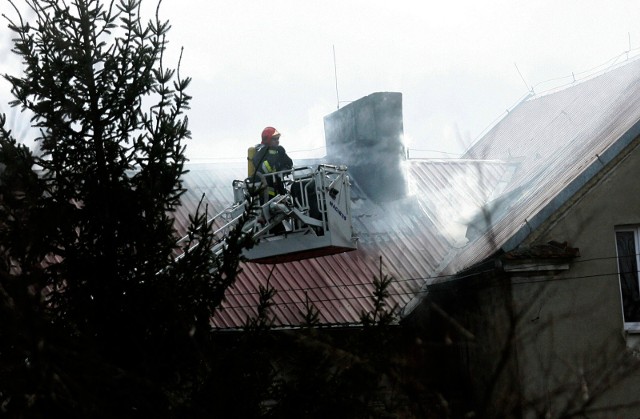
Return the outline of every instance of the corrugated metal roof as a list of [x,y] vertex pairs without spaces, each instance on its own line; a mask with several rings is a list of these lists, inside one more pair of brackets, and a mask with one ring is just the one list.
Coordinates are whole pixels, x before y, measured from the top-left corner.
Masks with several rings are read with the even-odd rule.
[[587,81],[549,95],[529,99],[520,104],[468,151],[464,157],[472,159],[501,159],[507,161],[517,161],[519,166],[505,192],[514,192],[508,204],[509,209],[495,222],[489,231],[457,255],[455,261],[445,272],[454,272],[480,262],[502,247],[509,251],[536,225],[531,221],[542,222],[549,212],[555,210],[561,203],[563,196],[584,184],[587,168],[601,167],[607,151],[631,130],[635,130],[640,119],[640,59],[634,61]]
[[[486,163],[488,168],[478,172],[478,163],[466,161],[408,161],[407,166],[408,177],[414,193],[406,198],[383,204],[377,204],[366,198],[358,186],[356,179],[352,179],[352,203],[353,227],[359,239],[358,250],[341,254],[274,265],[246,263],[234,286],[227,293],[226,300],[213,318],[214,324],[221,328],[237,328],[256,312],[259,286],[268,283],[277,290],[272,310],[277,327],[298,326],[302,323],[304,304],[308,301],[319,310],[321,323],[325,325],[342,325],[358,323],[362,312],[371,309],[372,278],[379,275],[381,258],[383,275],[392,276],[395,280],[391,287],[391,303],[403,307],[415,296],[427,278],[435,274],[450,254],[455,243],[448,231],[447,214],[451,215],[459,207],[481,206],[487,193],[478,192],[479,185],[489,190],[497,185],[502,177],[505,165],[497,162]],[[232,180],[243,177],[247,168],[241,163],[221,163],[205,165],[189,165],[190,172],[184,177],[184,184],[188,191],[183,198],[183,206],[176,215],[176,228],[181,232],[185,232],[189,213],[193,213],[203,192],[207,194],[205,201],[209,206],[211,213],[217,213],[232,202]],[[449,210],[429,211],[433,204]]]
[[[371,308],[372,279],[379,274],[379,260],[382,256],[382,272],[395,278],[391,291],[391,303],[403,307],[415,297],[428,279],[457,272],[489,257],[499,248],[517,245],[521,233],[544,217],[558,205],[558,198],[580,186],[579,180],[597,160],[617,151],[611,146],[640,121],[640,60],[561,91],[522,102],[468,151],[462,160],[410,160],[406,164],[410,195],[403,199],[380,204],[368,200],[353,178],[352,203],[353,227],[360,239],[357,251],[313,259],[272,265],[246,263],[222,306],[214,316],[215,326],[222,328],[240,327],[256,310],[259,286],[269,282],[277,291],[273,308],[276,326],[300,326],[304,303],[309,300],[320,312],[320,322],[325,325],[342,325],[358,323],[362,312]],[[205,165],[190,165],[191,172],[185,176],[184,207],[177,212],[176,228],[183,231],[203,192],[211,214],[219,212],[232,201],[231,180],[244,177],[246,165],[242,163],[221,163]],[[490,230],[466,244],[469,222],[481,229],[488,226]]]
[[499,185],[509,180],[511,173],[509,169],[511,165],[502,161],[448,160],[429,160],[421,164],[414,162],[410,165],[411,171],[411,189],[415,190],[423,210],[433,221],[438,230],[449,239],[454,247],[460,247],[467,242],[465,235],[468,223],[478,216],[478,209],[491,200]]

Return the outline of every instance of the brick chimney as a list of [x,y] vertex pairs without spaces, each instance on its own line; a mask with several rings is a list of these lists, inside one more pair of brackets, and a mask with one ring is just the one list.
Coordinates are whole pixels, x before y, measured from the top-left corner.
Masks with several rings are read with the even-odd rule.
[[370,198],[377,202],[392,201],[406,196],[407,188],[402,162],[406,159],[403,141],[402,93],[393,92],[381,92],[368,95],[324,117],[324,127],[327,150],[327,161],[333,164],[344,164],[348,166],[350,174]]

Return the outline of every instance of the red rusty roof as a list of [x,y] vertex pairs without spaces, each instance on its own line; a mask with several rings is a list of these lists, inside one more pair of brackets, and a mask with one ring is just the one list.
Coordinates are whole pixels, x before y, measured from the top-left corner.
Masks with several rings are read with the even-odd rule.
[[[359,238],[357,251],[317,258],[271,265],[244,263],[236,282],[227,292],[226,300],[213,317],[214,326],[221,328],[236,328],[242,326],[248,317],[256,314],[259,286],[269,284],[277,290],[272,309],[276,327],[298,327],[303,320],[303,310],[307,301],[318,308],[322,325],[349,325],[358,323],[362,312],[371,309],[372,281],[381,272],[394,278],[390,291],[390,303],[402,308],[417,294],[427,278],[435,274],[451,252],[456,243],[445,229],[444,214],[429,213],[426,206],[432,201],[448,207],[450,215],[455,207],[478,207],[484,203],[478,190],[477,162],[457,161],[409,161],[406,165],[413,194],[402,199],[382,204],[374,203],[365,196],[357,185],[357,180],[352,179],[352,214],[354,231]],[[176,226],[179,232],[185,232],[189,214],[193,213],[203,193],[211,214],[219,212],[232,202],[232,180],[244,177],[246,166],[243,162],[189,165],[190,172],[183,178],[187,192],[183,198],[183,206],[176,214]],[[482,183],[489,189],[498,184],[506,165],[491,163],[482,177]]]

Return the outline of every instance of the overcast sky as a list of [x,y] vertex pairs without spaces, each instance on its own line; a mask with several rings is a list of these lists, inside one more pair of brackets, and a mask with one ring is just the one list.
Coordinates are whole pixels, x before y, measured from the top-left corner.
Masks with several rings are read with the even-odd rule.
[[[426,2],[422,1],[334,0],[312,1],[288,0],[252,1],[242,0],[162,0],[161,17],[171,20],[170,51],[174,58],[184,46],[181,74],[194,77],[190,93],[194,96],[189,117],[193,138],[187,149],[192,162],[208,158],[244,158],[248,146],[256,144],[263,126],[274,125],[282,134],[281,142],[294,158],[324,156],[323,117],[350,102],[374,92],[395,91],[403,93],[405,143],[413,156],[454,156],[434,152],[459,153],[477,139],[480,134],[533,88],[536,93],[580,79],[595,71],[637,55],[640,47],[640,0],[509,0]],[[2,48],[6,49],[7,31],[3,25]],[[148,8],[156,3],[143,0]],[[2,0],[4,14],[8,3]]]

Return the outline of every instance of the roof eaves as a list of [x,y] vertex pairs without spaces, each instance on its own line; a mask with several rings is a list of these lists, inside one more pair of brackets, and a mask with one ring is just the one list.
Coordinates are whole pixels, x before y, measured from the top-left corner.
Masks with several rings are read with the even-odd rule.
[[592,163],[574,179],[558,194],[554,197],[538,212],[515,232],[501,247],[503,251],[507,252],[513,250],[527,238],[529,234],[538,228],[577,193],[601,172],[607,165],[613,161],[630,145],[640,136],[640,121],[637,122],[600,155],[596,154]]

